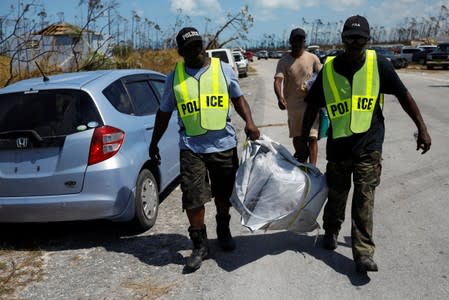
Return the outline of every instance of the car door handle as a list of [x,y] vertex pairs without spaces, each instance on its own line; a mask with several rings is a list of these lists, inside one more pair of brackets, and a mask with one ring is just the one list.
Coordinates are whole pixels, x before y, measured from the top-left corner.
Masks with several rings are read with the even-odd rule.
[[150,124],[144,124],[145,130],[153,130],[154,128],[154,126]]

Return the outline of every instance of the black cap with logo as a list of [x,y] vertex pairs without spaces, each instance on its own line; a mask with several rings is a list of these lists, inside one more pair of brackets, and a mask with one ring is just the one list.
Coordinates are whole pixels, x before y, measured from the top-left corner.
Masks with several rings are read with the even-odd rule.
[[367,20],[365,17],[358,15],[357,15],[349,17],[344,24],[342,33],[342,37],[353,36],[358,36],[366,38],[370,38],[370,28]]
[[189,44],[195,41],[202,41],[202,38],[197,29],[196,29],[192,27],[183,27],[179,32],[176,37],[176,41],[177,43],[178,49],[182,49],[183,48]]

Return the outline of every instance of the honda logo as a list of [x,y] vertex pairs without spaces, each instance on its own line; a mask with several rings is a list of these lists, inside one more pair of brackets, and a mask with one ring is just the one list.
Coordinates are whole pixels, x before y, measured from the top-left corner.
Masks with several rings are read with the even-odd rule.
[[16,139],[16,144],[17,148],[26,148],[28,147],[28,143],[29,139],[25,137],[20,137]]

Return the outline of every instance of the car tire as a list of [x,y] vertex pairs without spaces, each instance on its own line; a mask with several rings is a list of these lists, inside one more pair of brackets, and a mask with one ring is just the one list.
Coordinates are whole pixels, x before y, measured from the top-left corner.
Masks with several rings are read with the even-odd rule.
[[156,180],[152,173],[147,169],[143,169],[140,173],[138,177],[136,185],[135,208],[135,215],[132,224],[135,230],[142,232],[149,230],[155,224],[157,217],[158,213],[159,201],[159,194],[158,185]]
[[421,65],[425,65],[426,63],[425,59],[424,58],[420,58],[422,59],[419,59],[418,63]]
[[427,69],[430,70],[434,69],[433,68],[433,66],[429,65],[427,65]]

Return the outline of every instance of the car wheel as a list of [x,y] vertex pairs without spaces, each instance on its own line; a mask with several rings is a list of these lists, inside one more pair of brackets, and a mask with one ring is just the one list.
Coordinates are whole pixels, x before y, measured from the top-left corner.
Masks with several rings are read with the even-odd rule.
[[418,63],[421,65],[425,65],[425,60],[426,59],[422,58],[420,59],[419,59]]
[[433,66],[429,65],[427,65],[427,69],[430,70],[434,69],[433,68]]
[[152,173],[147,169],[143,169],[140,173],[137,180],[136,186],[135,209],[135,214],[134,218],[132,222],[135,229],[143,232],[151,228],[155,224],[158,213],[159,200],[159,196],[158,185]]

